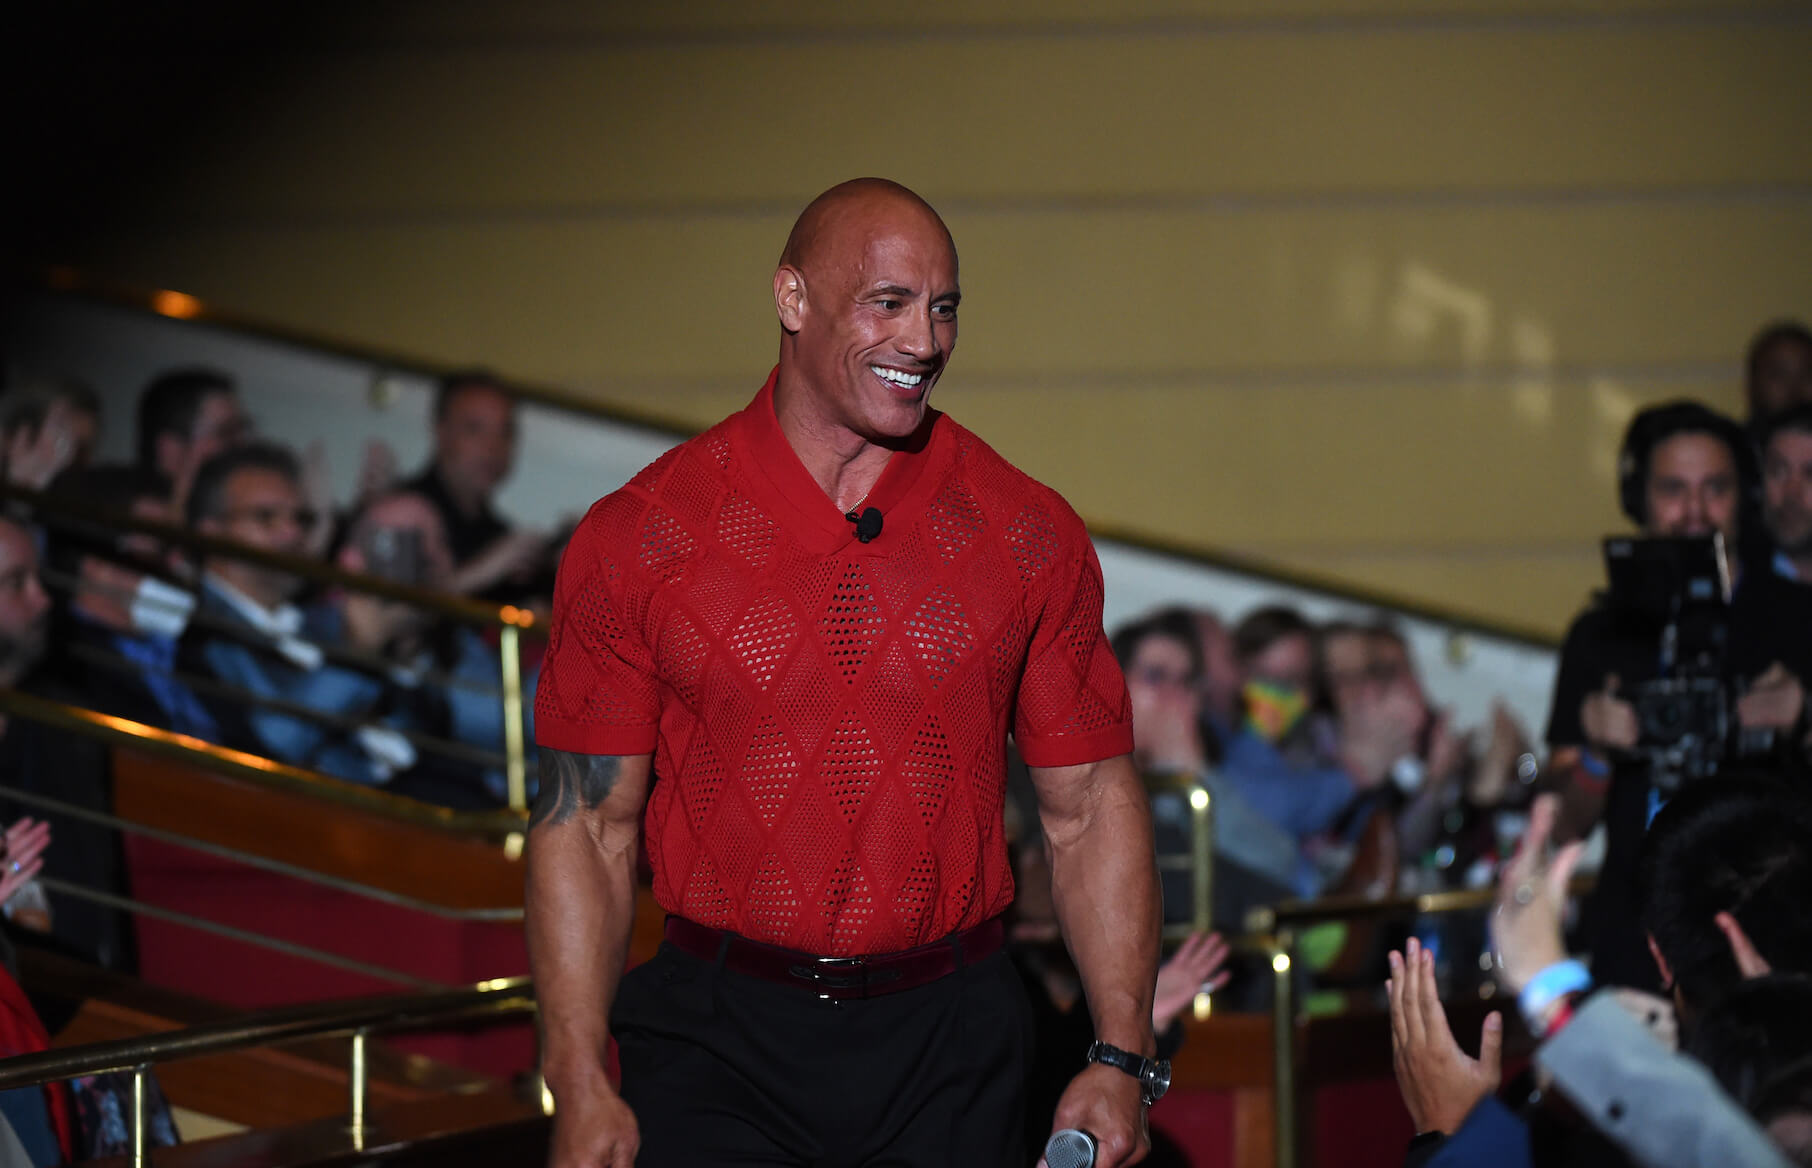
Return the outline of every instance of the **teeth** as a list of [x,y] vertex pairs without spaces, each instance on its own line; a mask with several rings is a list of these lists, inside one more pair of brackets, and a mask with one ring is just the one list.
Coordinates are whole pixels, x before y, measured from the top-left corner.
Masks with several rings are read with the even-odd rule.
[[915,387],[923,380],[923,375],[908,374],[897,370],[879,366],[871,366],[871,371],[882,378],[908,388]]

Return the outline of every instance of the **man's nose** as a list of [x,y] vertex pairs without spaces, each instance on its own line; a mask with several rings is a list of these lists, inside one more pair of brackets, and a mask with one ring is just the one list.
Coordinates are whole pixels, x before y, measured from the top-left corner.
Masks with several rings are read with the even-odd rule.
[[911,313],[907,326],[896,340],[896,346],[901,352],[909,354],[921,360],[930,360],[939,353],[939,344],[928,306]]

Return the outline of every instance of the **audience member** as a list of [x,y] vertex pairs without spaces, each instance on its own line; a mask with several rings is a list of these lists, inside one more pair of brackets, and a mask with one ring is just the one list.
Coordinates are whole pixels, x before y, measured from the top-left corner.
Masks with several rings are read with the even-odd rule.
[[101,410],[98,398],[87,385],[67,379],[30,379],[9,390],[0,399],[0,456],[4,461],[4,478],[7,483],[41,491],[64,469],[87,465],[99,435]]
[[1657,813],[1638,851],[1634,884],[1639,923],[1663,985],[1671,990],[1686,1024],[1743,980],[1720,919],[1727,914],[1770,968],[1781,972],[1812,973],[1812,804],[1806,796],[1770,776],[1731,773],[1686,786]]
[[[1207,760],[1195,619],[1181,610],[1168,610],[1118,628],[1109,640],[1126,679],[1134,729],[1134,763],[1144,775],[1187,775],[1209,790],[1212,800],[1215,853],[1221,862],[1239,868],[1216,880],[1215,919],[1242,919],[1246,908],[1292,895],[1313,896],[1320,890],[1321,878],[1294,838],[1267,818]],[[1191,812],[1180,792],[1166,788],[1153,792],[1153,816],[1161,851],[1185,855],[1190,848]],[[1166,919],[1187,920],[1192,912],[1187,872],[1164,873]]]
[[1750,423],[1757,425],[1795,405],[1812,403],[1812,331],[1799,321],[1781,321],[1766,327],[1752,339],[1746,356],[1746,386]]
[[[1607,852],[1587,915],[1595,967],[1602,981],[1652,990],[1657,985],[1633,912],[1633,862],[1645,825],[1666,794],[1651,780],[1650,765],[1635,749],[1639,738],[1636,709],[1627,698],[1628,686],[1655,678],[1659,667],[1660,628],[1627,617],[1597,601],[1574,620],[1562,649],[1547,733],[1551,752],[1550,769],[1570,795],[1565,835],[1580,834],[1603,814],[1608,832]],[[1733,421],[1697,403],[1676,402],[1644,410],[1632,420],[1623,443],[1620,498],[1626,513],[1650,536],[1723,536],[1727,548],[1738,546],[1744,497],[1752,497],[1759,477],[1746,433]],[[1785,676],[1778,654],[1785,643],[1812,635],[1812,624],[1798,631],[1753,614],[1771,610],[1771,589],[1754,587],[1738,556],[1730,564],[1737,577],[1725,665],[1732,679],[1754,679],[1738,712],[1746,729],[1788,730],[1804,707],[1788,710],[1796,682]]]
[[511,528],[494,510],[493,496],[513,470],[517,437],[514,397],[490,374],[470,372],[450,376],[441,382],[435,401],[434,450],[428,467],[401,486],[427,499],[440,513],[457,570],[450,581],[450,590],[508,603],[521,601],[551,569],[549,540],[544,533]]
[[[63,648],[64,672],[87,696],[89,705],[106,713],[212,740],[218,732],[206,709],[175,673],[178,641],[195,607],[194,594],[173,582],[172,554],[154,537],[55,513],[46,517],[48,568],[67,595],[58,613],[58,642]],[[49,487],[53,497],[156,522],[174,523],[169,482],[159,473],[134,465],[108,465],[66,470]]]
[[[1409,1162],[1432,1165],[1608,1163],[1617,1155],[1600,1149],[1581,1161],[1580,1144],[1604,1137],[1636,1163],[1662,1168],[1715,1164],[1774,1165],[1783,1162],[1760,1126],[1718,1088],[1705,1068],[1657,1043],[1651,1018],[1612,992],[1585,1000],[1594,980],[1581,964],[1566,959],[1560,929],[1569,877],[1582,849],[1578,843],[1544,859],[1560,801],[1545,795],[1534,804],[1529,833],[1501,877],[1492,926],[1499,977],[1514,995],[1531,1033],[1544,1040],[1535,1061],[1598,1134],[1573,1129],[1570,1139],[1543,1141],[1491,1095],[1499,1077],[1496,1036],[1502,1023],[1488,1020],[1480,1060],[1469,1060],[1454,1044],[1444,1013],[1432,995],[1432,965],[1423,951],[1391,955],[1393,1044],[1400,1085],[1419,1129]],[[1737,880],[1691,911],[1708,914],[1693,924],[1701,935],[1719,936],[1731,968],[1762,977],[1767,967],[1727,909],[1742,887]],[[1672,834],[1680,853],[1698,860],[1700,847],[1732,855],[1717,831],[1695,831],[1692,825],[1731,818],[1720,805],[1720,783],[1705,783],[1699,801],[1672,803],[1674,825],[1656,827]],[[1783,1046],[1773,1051],[1730,1052],[1727,1061],[1778,1064],[1793,1057]],[[1747,792],[1782,808],[1792,797],[1778,787]],[[1553,1128],[1555,1113],[1543,1107],[1534,1116]]]
[[1354,798],[1355,781],[1317,747],[1309,720],[1315,680],[1315,640],[1313,627],[1293,609],[1267,606],[1245,616],[1233,631],[1234,652],[1241,671],[1241,721],[1228,740],[1223,769],[1230,783],[1269,820],[1300,842],[1333,830]]
[[[416,762],[407,742],[372,725],[348,726],[345,719],[378,720],[391,687],[382,677],[327,662],[319,645],[305,638],[305,614],[291,603],[302,582],[280,568],[227,556],[209,555],[203,560],[198,613],[178,652],[185,671],[214,679],[237,692],[202,696],[226,744],[357,782],[381,782]],[[219,452],[197,471],[186,505],[186,518],[196,532],[235,541],[266,552],[300,555],[314,519],[304,506],[298,462],[287,450],[262,443]],[[385,622],[375,617],[369,630],[361,623],[360,634],[381,635]],[[301,707],[317,715],[311,718],[287,707]]]
[[[44,875],[117,896],[125,891],[124,870],[117,833],[87,819],[82,812],[109,814],[111,802],[107,749],[99,740],[67,732],[27,718],[0,716],[0,784],[12,791],[68,805],[70,811],[45,808],[0,791],[0,818],[12,823],[25,814],[48,823],[57,845],[45,855]],[[51,700],[79,705],[83,697],[39,670],[47,645],[51,601],[40,583],[38,552],[31,532],[13,521],[0,518],[0,684]],[[45,903],[52,936],[76,954],[109,968],[129,969],[132,964],[129,923],[124,914],[83,899],[52,892]]]
[[1812,402],[1803,403],[1775,415],[1761,428],[1763,521],[1773,546],[1772,570],[1781,577],[1812,587]]
[[1703,1064],[1730,1096],[1753,1115],[1774,1082],[1797,1063],[1812,1057],[1812,975],[1771,973],[1751,977],[1729,990],[1693,1024],[1682,1050]]
[[220,452],[252,441],[253,425],[240,404],[234,380],[224,372],[193,367],[164,373],[147,385],[138,402],[136,438],[138,465],[163,475],[172,485],[172,498],[181,512],[199,468]]

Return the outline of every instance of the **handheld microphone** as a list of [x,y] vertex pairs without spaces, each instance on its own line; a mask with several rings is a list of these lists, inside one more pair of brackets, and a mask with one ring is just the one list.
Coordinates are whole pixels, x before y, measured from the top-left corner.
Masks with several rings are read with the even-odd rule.
[[871,506],[862,511],[859,515],[853,510],[846,514],[846,519],[855,525],[855,534],[858,541],[864,544],[869,543],[881,533],[883,524],[883,515],[879,509]]
[[1048,1168],[1093,1168],[1097,1154],[1097,1140],[1085,1130],[1071,1128],[1056,1131],[1048,1141],[1043,1155]]

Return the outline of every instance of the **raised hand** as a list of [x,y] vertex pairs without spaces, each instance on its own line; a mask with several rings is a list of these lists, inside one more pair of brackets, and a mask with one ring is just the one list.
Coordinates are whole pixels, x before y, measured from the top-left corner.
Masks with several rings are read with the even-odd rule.
[[1386,982],[1390,1005],[1394,1070],[1401,1094],[1418,1132],[1437,1131],[1452,1134],[1481,1099],[1496,1090],[1501,1081],[1502,1016],[1494,1010],[1485,1020],[1480,1041],[1480,1057],[1468,1058],[1455,1041],[1437,992],[1432,956],[1411,937],[1404,953],[1390,952],[1391,978]]

